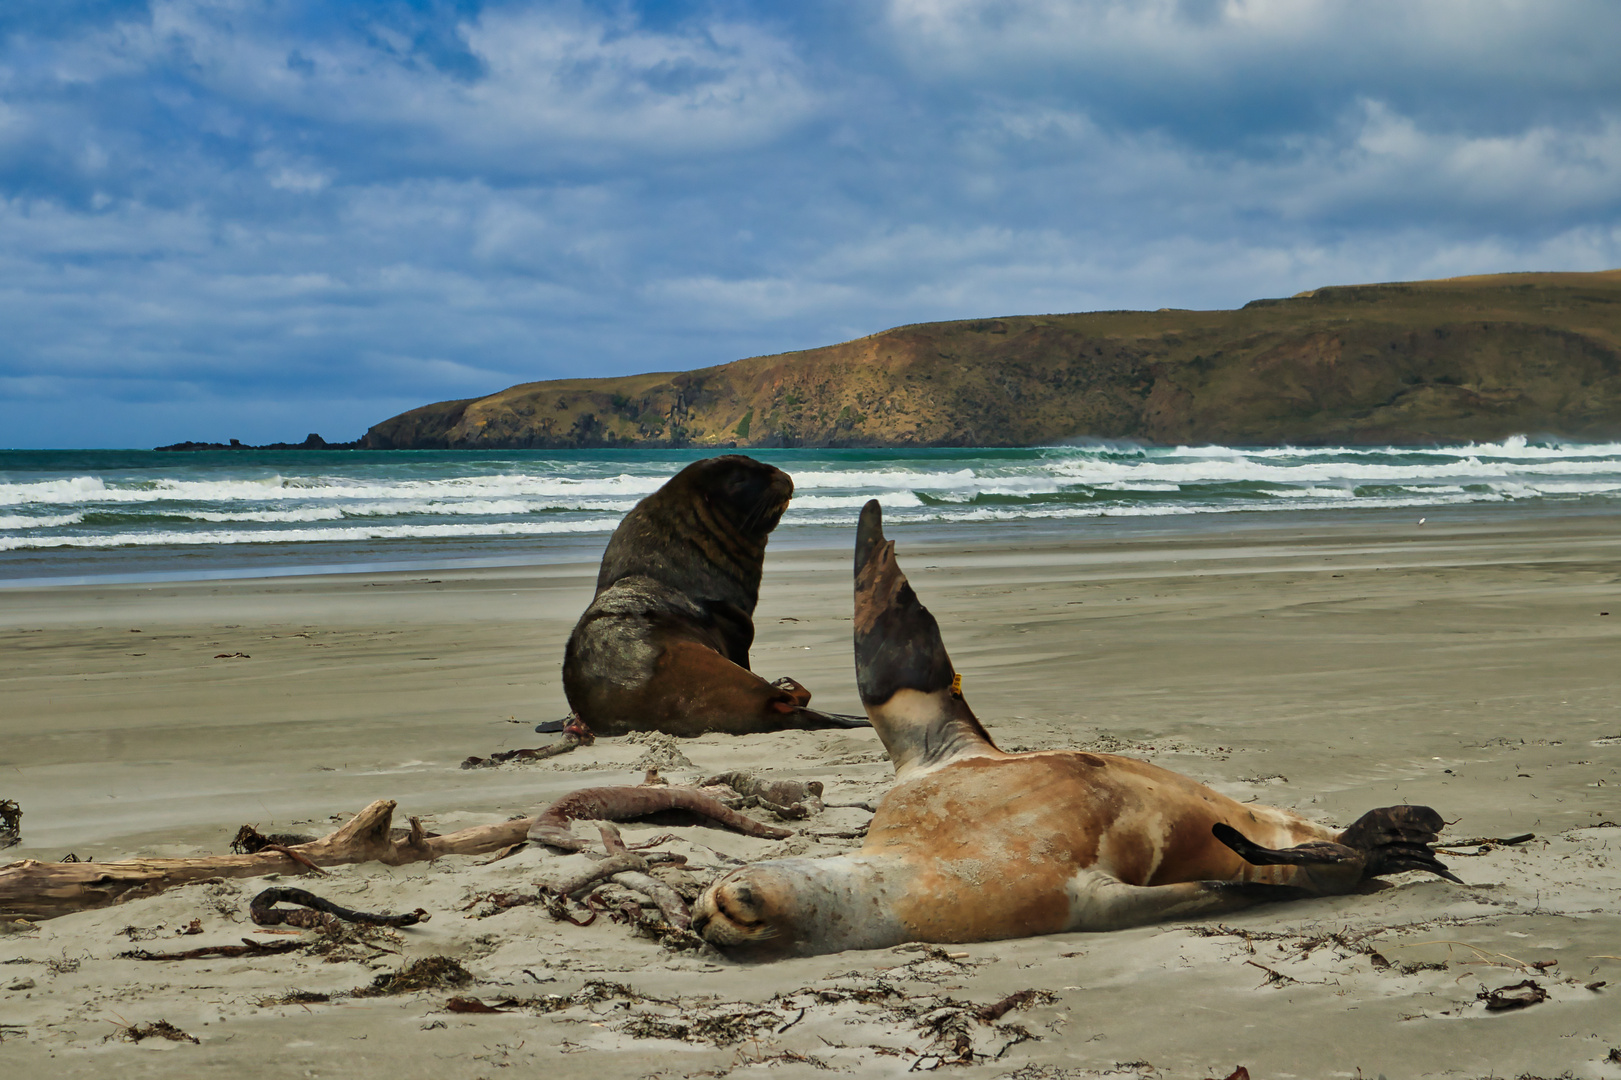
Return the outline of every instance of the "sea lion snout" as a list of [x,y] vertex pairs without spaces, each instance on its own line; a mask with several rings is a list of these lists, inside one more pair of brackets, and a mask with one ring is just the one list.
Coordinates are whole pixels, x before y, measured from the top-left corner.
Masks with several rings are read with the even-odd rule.
[[787,955],[793,951],[796,939],[791,929],[795,921],[779,901],[792,898],[792,892],[767,869],[746,866],[713,883],[694,903],[691,930],[738,960],[768,960]]

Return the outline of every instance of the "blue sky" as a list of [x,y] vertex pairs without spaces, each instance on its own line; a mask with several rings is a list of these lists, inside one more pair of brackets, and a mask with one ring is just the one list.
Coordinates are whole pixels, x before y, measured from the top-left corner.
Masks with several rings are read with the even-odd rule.
[[872,0],[812,2],[615,3],[448,0],[16,0],[0,14],[0,446],[147,446],[183,439],[344,439],[405,408],[543,378],[682,369],[847,339],[908,321],[1118,308],[1227,307],[1325,284],[1531,269],[1621,267],[1621,3],[1547,0],[1118,0]]

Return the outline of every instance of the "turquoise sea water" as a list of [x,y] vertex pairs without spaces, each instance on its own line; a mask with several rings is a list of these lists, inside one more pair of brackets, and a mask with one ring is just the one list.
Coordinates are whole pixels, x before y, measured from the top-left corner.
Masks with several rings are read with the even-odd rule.
[[[493,564],[594,558],[621,515],[700,451],[311,452],[0,451],[0,580],[206,576],[379,566],[418,567],[473,561]],[[777,537],[778,544],[838,543],[867,498],[878,497],[894,527],[983,534],[986,526],[1062,529],[1125,519],[1220,526],[1280,511],[1346,512],[1472,506],[1621,509],[1621,444],[1581,445],[1514,440],[1438,448],[1277,448],[1088,446],[907,451],[777,450],[754,453],[793,474],[797,492]]]

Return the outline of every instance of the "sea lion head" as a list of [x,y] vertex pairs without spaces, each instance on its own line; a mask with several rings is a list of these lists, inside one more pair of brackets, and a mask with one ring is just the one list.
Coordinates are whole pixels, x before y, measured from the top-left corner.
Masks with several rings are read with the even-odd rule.
[[770,465],[742,455],[733,454],[704,459],[690,464],[668,482],[663,490],[675,493],[698,495],[741,534],[761,541],[775,529],[793,494],[793,482],[788,474]]
[[789,474],[743,455],[723,455],[693,462],[636,505],[625,517],[610,540],[600,568],[597,585],[599,592],[627,576],[646,576],[695,598],[723,600],[751,613],[756,602],[767,537],[778,524],[794,491]]
[[735,958],[745,960],[769,960],[791,955],[797,951],[802,929],[798,915],[797,877],[779,872],[768,863],[740,868],[712,884],[694,904],[691,928],[708,942]]
[[908,870],[859,855],[811,859],[789,858],[763,861],[737,869],[711,885],[693,906],[692,930],[736,960],[759,961],[853,949],[889,947],[907,938],[895,911],[895,897],[907,889],[912,876]]

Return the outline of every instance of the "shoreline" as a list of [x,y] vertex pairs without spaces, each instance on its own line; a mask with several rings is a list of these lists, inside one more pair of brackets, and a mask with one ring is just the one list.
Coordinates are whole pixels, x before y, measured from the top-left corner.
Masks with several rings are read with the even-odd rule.
[[[408,542],[390,542],[389,547],[417,549],[417,554],[360,548],[348,541],[293,544],[105,548],[88,557],[73,548],[49,548],[0,553],[0,590],[203,581],[241,581],[358,574],[417,573],[517,569],[599,561],[611,530],[520,541],[480,537],[434,544],[443,553],[432,557]],[[1586,521],[1618,518],[1621,509],[1609,504],[1486,504],[1399,508],[1349,506],[1337,509],[1245,509],[1214,513],[1120,514],[1054,520],[1033,518],[977,522],[895,522],[888,526],[902,544],[1002,544],[1013,531],[1020,542],[1054,546],[1091,542],[1098,530],[1119,541],[1179,536],[1206,537],[1221,533],[1250,534],[1299,529],[1402,530],[1424,517],[1428,527],[1500,527],[1505,521],[1517,528],[1536,528],[1537,522]],[[773,534],[769,553],[839,550],[848,545],[854,526],[854,514],[848,524],[783,525]],[[138,571],[60,572],[5,577],[17,563],[103,565],[115,561],[146,561],[158,568]],[[301,557],[275,563],[266,560],[288,557],[295,549]],[[471,554],[496,548],[500,554]]]
[[[1031,1039],[972,1021],[973,1077],[1214,1077],[1244,1065],[1256,1076],[1571,1075],[1616,1080],[1613,994],[1620,991],[1621,853],[1621,710],[1613,672],[1621,641],[1621,531],[1615,514],[1497,514],[1450,512],[1315,513],[1254,528],[987,529],[933,540],[898,534],[900,561],[940,624],[971,705],[1006,750],[1078,747],[1151,759],[1227,793],[1343,824],[1373,806],[1428,802],[1449,820],[1448,840],[1536,833],[1536,841],[1446,857],[1466,887],[1409,874],[1360,894],[1249,910],[1221,920],[955,946],[947,954],[889,949],[750,967],[666,949],[606,920],[575,929],[530,906],[477,918],[476,896],[564,878],[585,860],[526,850],[496,864],[461,856],[393,869],[367,863],[296,883],[354,908],[434,911],[379,952],[154,963],[118,958],[135,940],[156,951],[238,942],[254,932],[242,913],[262,878],[194,887],[56,919],[2,940],[19,961],[0,984],[1,1057],[63,1078],[106,1074],[268,1077],[345,1062],[350,1076],[474,1080],[505,1064],[562,1076],[821,1075],[824,1066],[870,1076],[927,1067],[939,998],[981,1005],[1029,988],[1054,995],[1005,1016]],[[535,765],[460,771],[463,756],[544,743],[531,723],[562,714],[561,645],[592,592],[596,562],[0,590],[1,796],[22,802],[24,842],[6,860],[223,852],[238,825],[322,834],[376,797],[442,831],[528,813],[578,787],[636,782],[654,760],[673,783],[742,768],[825,782],[830,803],[880,797],[892,774],[871,731],[797,732],[660,742],[618,737]],[[850,654],[847,548],[775,543],[767,556],[752,666],[768,677],[795,675],[827,709],[858,712]],[[480,981],[463,989],[299,1005],[259,1005],[288,991],[348,990],[424,956],[452,956]],[[859,841],[799,836],[775,842],[680,826],[671,845],[702,878],[740,859],[840,853]],[[784,1019],[742,1042],[656,1037],[649,1016],[709,1016],[728,1002],[773,1010]],[[594,981],[631,987],[639,997],[481,1016],[444,1012],[453,993],[493,1001],[577,994]],[[1488,1013],[1476,992],[1535,978],[1551,998],[1519,1012]],[[121,1021],[173,1023],[200,1043],[102,1041]],[[865,812],[841,807],[804,823],[819,833],[859,827]],[[806,986],[865,999],[776,999]],[[631,824],[632,842],[673,829]],[[202,934],[174,936],[195,917]]]

